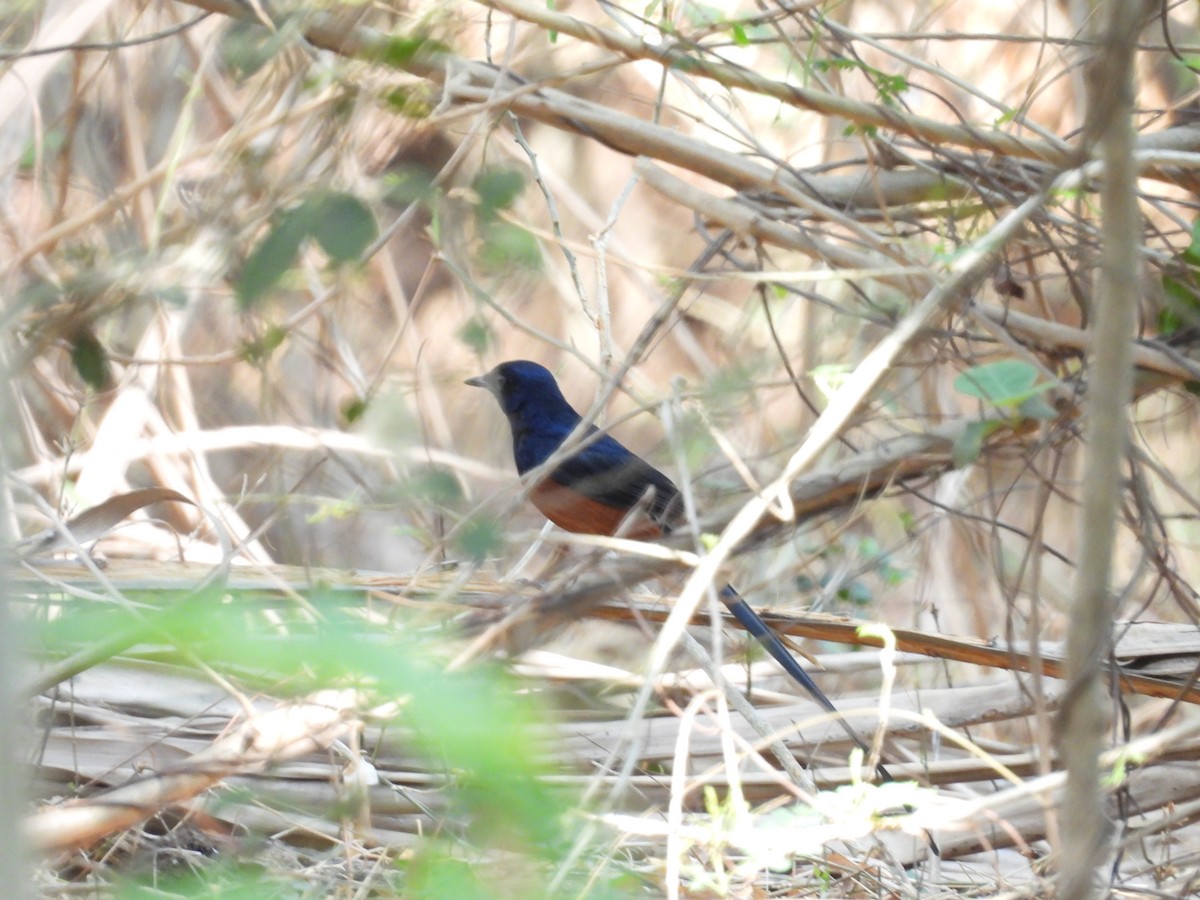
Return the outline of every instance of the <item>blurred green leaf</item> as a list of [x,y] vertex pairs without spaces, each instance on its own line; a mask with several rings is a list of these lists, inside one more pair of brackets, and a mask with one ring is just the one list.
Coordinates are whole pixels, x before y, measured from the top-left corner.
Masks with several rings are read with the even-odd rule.
[[388,106],[406,118],[417,120],[427,119],[434,109],[434,99],[425,85],[419,85],[415,87],[401,86],[394,87],[384,95],[384,99]]
[[296,41],[299,31],[294,20],[281,19],[275,23],[278,27],[269,31],[256,21],[234,20],[225,31],[220,47],[221,56],[224,63],[240,81],[254,74],[277,55]]
[[327,192],[305,200],[307,230],[326,254],[336,263],[344,263],[358,260],[378,235],[378,227],[373,214],[364,202],[351,194],[340,192]]
[[341,413],[344,422],[349,425],[354,424],[360,420],[367,411],[369,407],[369,402],[366,398],[360,397],[353,397],[342,404]]
[[154,287],[147,292],[147,296],[162,304],[179,308],[185,308],[188,301],[188,293],[182,287],[175,285],[165,285]]
[[456,544],[456,549],[472,560],[478,561],[501,554],[504,548],[504,529],[501,521],[485,516],[477,516],[463,523],[458,533]]
[[86,384],[96,390],[102,390],[108,387],[111,382],[111,371],[107,351],[91,329],[87,328],[75,333],[71,339],[71,360],[76,371]]
[[246,343],[242,350],[242,357],[248,362],[259,364],[265,362],[284,341],[287,336],[287,330],[281,326],[270,326],[259,339]]
[[1040,395],[1024,398],[1016,408],[1017,413],[1025,418],[1052,421],[1058,417],[1058,411]]
[[1193,222],[1190,234],[1190,243],[1182,255],[1183,259],[1188,263],[1192,265],[1200,265],[1200,215]]
[[1170,299],[1175,301],[1181,306],[1185,308],[1197,309],[1200,305],[1196,282],[1190,278],[1181,278],[1170,275],[1163,275],[1162,282],[1164,291]]
[[295,263],[301,245],[308,233],[307,216],[299,211],[302,207],[285,212],[279,216],[263,239],[247,258],[235,283],[235,294],[241,310],[248,310],[279,282]]
[[401,165],[385,174],[383,181],[385,202],[397,206],[406,206],[415,202],[428,206],[438,194],[434,185],[435,173],[423,166],[415,165]]
[[1194,252],[1190,246],[1182,257],[1189,267],[1175,274],[1164,274],[1161,279],[1164,295],[1164,307],[1159,311],[1158,322],[1159,334],[1168,336],[1183,327],[1200,322],[1200,285],[1197,281],[1197,269],[1200,269],[1200,260],[1189,260],[1188,256]]
[[311,513],[305,517],[306,524],[315,524],[326,521],[339,521],[347,519],[362,512],[362,505],[354,500],[341,498],[333,498],[331,499],[323,499]]
[[1165,297],[1165,306],[1159,311],[1157,324],[1160,335],[1169,336],[1186,325],[1191,325],[1200,321],[1200,285],[1197,278],[1200,267],[1200,215],[1194,221],[1191,229],[1189,246],[1178,256],[1178,263],[1162,275],[1161,282]]
[[450,48],[445,44],[427,35],[414,34],[412,35],[391,35],[373,47],[364,55],[368,58],[402,70],[418,57],[428,59],[449,52]]
[[724,18],[724,11],[718,6],[694,0],[681,5],[680,10],[688,23],[695,27],[706,28],[721,22]]
[[399,722],[411,736],[406,740],[453,777],[451,816],[471,823],[471,839],[552,859],[560,852],[564,839],[565,799],[541,778],[534,733],[535,709],[503,670],[488,665],[450,673],[429,645],[429,633],[412,634],[393,627],[372,629],[360,618],[343,612],[348,600],[314,591],[307,597],[318,617],[277,609],[277,621],[269,622],[263,614],[262,598],[225,591],[192,596],[154,612],[147,595],[142,604],[144,623],[135,622],[124,610],[96,612],[95,606],[69,606],[57,619],[38,625],[30,646],[58,648],[57,655],[68,655],[78,642],[94,641],[97,634],[131,633],[142,644],[174,645],[250,686],[268,688],[273,696],[303,696],[317,689],[352,685],[363,692],[363,703],[400,699]]
[[446,468],[434,465],[416,467],[410,472],[406,481],[409,496],[419,498],[439,507],[448,507],[462,500],[463,494],[458,478]]
[[26,143],[18,164],[19,168],[23,171],[32,169],[40,157],[43,163],[53,160],[66,142],[66,131],[61,128],[48,128],[41,131],[36,141],[31,139]]
[[407,896],[424,900],[494,900],[500,895],[488,886],[489,880],[484,877],[485,872],[464,860],[452,857],[453,848],[444,848],[439,844],[431,844],[420,851],[406,867],[409,876],[405,886]]
[[483,356],[492,345],[494,340],[494,335],[492,329],[485,319],[480,316],[473,316],[460,327],[457,333],[457,337],[478,356]]
[[1004,359],[971,368],[959,374],[954,381],[955,389],[966,395],[990,402],[1001,407],[1015,407],[1027,399],[1054,386],[1054,382],[1036,383],[1040,373],[1032,363],[1015,359]]
[[235,284],[235,293],[243,310],[249,309],[278,283],[295,264],[301,247],[306,239],[312,237],[335,264],[357,261],[379,232],[374,216],[364,202],[351,194],[335,191],[322,191],[310,195],[297,205],[279,215],[265,237],[249,255]]
[[497,221],[490,224],[482,236],[483,243],[479,261],[489,268],[507,271],[518,269],[534,272],[540,271],[542,263],[541,250],[536,238],[527,230],[517,225],[501,221]]
[[1004,424],[997,421],[972,421],[967,424],[963,431],[955,441],[952,450],[952,463],[957,468],[962,468],[974,462],[980,457],[985,438]]
[[[1160,336],[1169,336],[1173,334],[1183,326],[1183,322],[1179,314],[1169,306],[1164,306],[1159,312],[1157,318],[1157,330]],[[1168,279],[1164,278],[1164,284]]]
[[525,176],[515,169],[492,169],[479,173],[472,182],[472,188],[480,200],[480,214],[486,218],[492,218],[498,211],[506,209],[513,205],[525,186]]
[[837,591],[837,598],[857,606],[867,606],[873,602],[874,596],[869,586],[858,579],[854,579]]

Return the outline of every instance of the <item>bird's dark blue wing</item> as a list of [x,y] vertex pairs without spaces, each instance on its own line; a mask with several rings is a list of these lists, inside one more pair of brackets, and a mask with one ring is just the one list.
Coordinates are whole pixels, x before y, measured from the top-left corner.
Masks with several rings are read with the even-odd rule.
[[553,470],[550,476],[558,484],[572,489],[597,502],[626,511],[649,498],[648,513],[658,522],[665,523],[674,518],[678,489],[667,476],[634,454],[614,439],[606,436],[564,462]]

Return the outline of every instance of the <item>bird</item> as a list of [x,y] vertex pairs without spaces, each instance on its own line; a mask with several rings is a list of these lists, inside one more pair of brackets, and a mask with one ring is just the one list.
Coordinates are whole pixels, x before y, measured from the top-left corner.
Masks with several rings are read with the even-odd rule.
[[[550,521],[568,532],[652,540],[668,535],[683,513],[680,491],[666,475],[606,433],[587,442],[552,468],[530,491],[530,501]],[[511,431],[513,458],[520,477],[547,462],[579,425],[583,418],[567,400],[552,373],[542,365],[525,359],[502,362],[485,374],[467,379],[464,384],[486,389],[495,397],[508,421]],[[781,640],[736,590],[727,583],[717,595],[740,625],[765,647],[772,657],[825,711],[838,719],[860,750],[869,755],[867,746],[842,717],[833,703],[795,659]],[[880,776],[890,781],[885,768],[878,766]],[[589,438],[599,431],[593,424],[587,431]]]

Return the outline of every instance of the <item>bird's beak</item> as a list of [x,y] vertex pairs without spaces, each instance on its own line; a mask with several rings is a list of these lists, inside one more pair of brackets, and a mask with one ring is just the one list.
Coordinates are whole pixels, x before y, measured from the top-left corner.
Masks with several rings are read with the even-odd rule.
[[464,383],[469,386],[480,387],[489,391],[494,396],[498,396],[496,377],[494,371],[482,375],[466,379]]

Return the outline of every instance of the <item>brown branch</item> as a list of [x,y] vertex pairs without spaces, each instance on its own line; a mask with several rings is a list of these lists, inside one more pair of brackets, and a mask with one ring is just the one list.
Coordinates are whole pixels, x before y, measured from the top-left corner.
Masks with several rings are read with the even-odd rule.
[[716,62],[695,52],[698,48],[669,43],[650,44],[636,38],[603,29],[570,16],[519,0],[480,0],[484,5],[504,11],[547,30],[565,34],[619,53],[629,59],[656,61],[667,68],[713,80],[725,87],[745,90],[776,99],[789,105],[828,115],[842,117],[861,126],[870,126],[910,136],[930,144],[950,144],[1016,158],[1041,160],[1056,166],[1070,166],[1075,159],[1072,149],[1064,143],[1025,140],[993,129],[984,129],[969,125],[952,125],[905,113],[888,106],[858,102],[831,94],[768,79],[751,70],[726,61]]
[[134,826],[168,807],[191,799],[230,776],[261,771],[272,765],[324,748],[349,728],[350,706],[343,704],[308,703],[287,704],[242,722],[236,729],[184,763],[89,798],[41,808],[26,823],[27,840],[38,850],[48,853],[85,848],[108,835]]
[[[1048,677],[1064,680],[1066,676],[1065,647],[1041,644],[1036,657],[1023,645],[1008,646],[978,638],[947,635],[900,628],[890,628],[898,650],[937,659],[1021,672],[1039,671]],[[758,609],[760,616],[778,633],[851,646],[882,647],[879,638],[860,634],[859,629],[871,621],[820,613],[781,613]],[[1117,668],[1121,691],[1200,705],[1200,684],[1140,674],[1126,664]],[[600,604],[589,614],[596,618],[623,621],[640,618],[653,622],[664,622],[671,611],[660,604],[629,604],[623,601]],[[1181,658],[1190,659],[1196,650],[1193,642],[1180,650]],[[708,615],[697,614],[692,620],[695,625],[711,625]],[[1195,630],[1189,625],[1180,625],[1177,630],[1181,635],[1194,636]]]
[[[680,167],[737,190],[761,190],[786,197],[805,198],[804,209],[817,199],[830,208],[861,206],[874,209],[964,196],[974,188],[964,180],[936,172],[907,170],[872,171],[869,178],[857,176],[797,176],[780,168],[763,165],[660,125],[638,119],[549,86],[570,76],[559,76],[548,82],[531,83],[497,67],[442,52],[417,53],[387,64],[441,86],[444,106],[507,110],[557,128],[587,136],[622,154],[648,157]],[[772,81],[737,67],[704,63],[694,72],[735,87],[758,91],[809,108],[938,143],[981,149],[1016,158],[1042,160],[1059,167],[1073,162],[1067,151],[1042,142],[1025,141],[997,131],[949,125],[904,114],[888,107],[861,103]],[[394,37],[366,26],[347,26],[344,20],[320,13],[305,17],[304,38],[315,46],[348,57],[373,61],[387,60]],[[511,4],[534,21],[542,18],[570,20],[581,34],[598,32],[615,46],[634,51],[679,56],[683,51],[655,48],[531,5]],[[1180,128],[1146,136],[1138,145],[1179,151],[1200,150],[1200,128]],[[235,0],[177,0],[188,5],[248,21],[255,21],[247,7]],[[1167,166],[1148,166],[1143,175],[1174,183],[1179,180],[1177,171]]]

